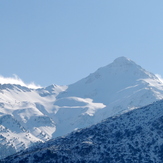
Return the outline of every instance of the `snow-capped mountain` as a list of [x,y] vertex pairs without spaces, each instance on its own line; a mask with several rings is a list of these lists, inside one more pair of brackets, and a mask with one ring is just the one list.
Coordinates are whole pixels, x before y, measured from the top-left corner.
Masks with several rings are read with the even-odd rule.
[[36,146],[9,157],[0,162],[11,163],[23,162],[28,163],[67,163],[80,163],[78,162],[87,163],[163,163],[163,99],[147,106],[133,110],[129,112],[119,115],[111,117],[107,119],[102,122],[92,126],[88,128],[78,130],[75,132],[73,132],[65,137],[60,137],[57,139],[53,139],[43,144],[39,144]]
[[73,84],[66,86],[51,85],[45,88],[33,89],[18,85],[10,84],[1,84],[0,87],[0,154],[1,152],[0,158],[2,158],[31,146],[39,142],[44,142],[52,138],[64,135],[80,128],[87,127],[93,124],[95,124],[108,117],[134,109],[146,105],[163,98],[163,83],[153,74],[145,70],[126,57],[120,57],[110,64],[97,70],[96,72],[91,74],[87,77]]

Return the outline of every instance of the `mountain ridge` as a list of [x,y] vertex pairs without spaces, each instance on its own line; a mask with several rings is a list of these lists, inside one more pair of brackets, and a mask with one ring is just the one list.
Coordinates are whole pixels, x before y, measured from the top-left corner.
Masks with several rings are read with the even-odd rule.
[[[108,65],[98,69],[98,70],[73,84],[66,86],[52,85],[44,88],[32,89],[18,85],[8,84],[0,85],[0,136],[3,137],[0,141],[0,146],[3,146],[2,151],[6,150],[6,154],[0,156],[0,158],[5,157],[33,145],[38,142],[44,142],[52,138],[65,135],[77,129],[87,127],[100,122],[104,119],[119,114],[147,105],[163,98],[163,83],[153,74],[145,70],[131,60],[124,57],[120,57]],[[2,118],[7,115],[8,115],[7,124]],[[15,122],[15,128],[9,125],[13,122]],[[15,131],[25,129],[20,133]],[[17,126],[21,126],[18,130]],[[8,153],[8,148],[11,148]]]
[[9,157],[2,161],[6,161],[6,163],[13,162],[36,162],[43,163],[49,162],[53,163],[62,162],[72,162],[76,163],[80,162],[87,163],[89,162],[96,163],[110,162],[115,163],[119,162],[130,163],[132,162],[137,163],[147,163],[145,162],[154,163],[161,163],[163,160],[162,153],[163,155],[163,122],[162,124],[163,116],[163,100],[160,100],[144,107],[136,109],[126,113],[108,118],[99,123],[88,128],[78,130],[71,133],[64,137],[60,137],[46,142],[30,148],[25,151],[20,152],[15,155]]

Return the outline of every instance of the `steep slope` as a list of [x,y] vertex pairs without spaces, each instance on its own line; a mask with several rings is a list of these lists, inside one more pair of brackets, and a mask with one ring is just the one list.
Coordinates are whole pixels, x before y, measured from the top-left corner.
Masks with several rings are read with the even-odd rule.
[[[118,58],[112,63],[104,67],[98,69],[95,73],[91,74],[87,77],[69,86],[66,92],[67,93],[63,92],[58,96],[66,96],[64,97],[71,96],[76,96],[84,98],[91,98],[96,102],[101,102],[108,105],[109,104],[117,100],[119,95],[119,97],[122,97],[132,93],[137,93],[136,90],[142,91],[146,89],[152,92],[153,96],[155,96],[159,99],[160,97],[158,92],[163,90],[163,83],[153,74],[143,69],[143,68],[136,64],[132,61],[131,60],[124,57],[119,57],[121,58]],[[144,103],[142,102],[139,104],[141,105]]]
[[6,157],[6,156],[16,152],[24,149],[36,143],[41,141],[43,142],[49,140],[52,136],[53,132],[55,132],[56,128],[54,120],[50,116],[53,112],[54,108],[53,107],[53,103],[57,94],[61,91],[65,90],[67,88],[64,87],[53,85],[49,87],[36,90],[25,87],[18,85],[5,84],[0,86],[0,143],[0,158]]
[[[55,105],[57,105],[58,101],[66,101],[71,98],[78,97],[85,99],[91,99],[94,103],[98,103],[97,107],[99,105],[102,107],[95,108],[91,108],[84,110],[80,115],[73,114],[73,118],[71,118],[72,114],[70,112],[70,118],[68,118],[69,114],[67,114],[66,118],[63,116],[60,117],[62,124],[57,124],[58,128],[63,129],[63,123],[70,126],[65,128],[70,131],[69,132],[73,130],[73,128],[79,128],[84,127],[97,123],[106,118],[113,115],[149,104],[155,101],[159,100],[163,98],[163,83],[153,74],[145,70],[141,67],[129,59],[122,57],[116,59],[113,63],[99,69],[94,73],[91,74],[87,77],[71,85],[69,85],[67,89],[59,94],[56,98],[57,98]],[[66,106],[66,102],[63,109],[61,106],[56,115],[62,115],[63,113],[71,108],[71,106]],[[56,130],[53,136],[61,136],[60,130]],[[67,119],[70,119],[71,125],[67,124]]]
[[31,89],[24,86],[9,84],[0,84],[0,154],[0,158],[2,158],[40,142],[44,142],[52,138],[64,135],[80,128],[87,127],[93,124],[95,124],[108,117],[134,109],[146,105],[163,98],[163,83],[153,74],[145,70],[126,57],[120,57],[110,64],[97,70],[96,72],[91,74],[87,77],[75,83],[68,86],[64,86],[52,85],[45,88],[35,89]]
[[55,163],[61,162],[72,163],[70,162],[77,163],[81,162],[84,163],[119,163],[132,163],[130,162],[139,163],[157,163],[163,163],[163,99],[150,105],[119,115],[109,118],[100,123],[93,126],[89,128],[79,130],[70,134],[65,137],[61,137],[57,139],[49,141],[45,143],[32,148],[7,158],[0,162],[11,163],[22,162],[31,163],[35,162],[44,163],[48,162]]

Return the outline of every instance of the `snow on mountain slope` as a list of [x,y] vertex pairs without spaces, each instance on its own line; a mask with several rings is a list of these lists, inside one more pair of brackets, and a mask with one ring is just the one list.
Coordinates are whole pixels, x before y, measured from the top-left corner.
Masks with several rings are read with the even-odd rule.
[[163,163],[163,99],[147,106],[140,108],[134,110],[126,113],[109,118],[99,123],[88,128],[78,130],[64,137],[60,137],[56,139],[53,139],[47,142],[30,148],[25,151],[20,152],[1,161],[0,162],[11,163],[23,162],[30,163],[49,163],[47,162],[56,163],[73,163],[80,163],[78,162],[87,163]]
[[133,91],[135,94],[135,90],[147,89],[151,90],[150,89],[154,88],[153,92],[157,98],[160,98],[157,94],[156,92],[161,90],[162,92],[163,88],[163,85],[161,81],[153,74],[149,72],[148,72],[136,64],[132,61],[124,57],[119,57],[121,58],[118,58],[112,63],[106,66],[99,69],[94,73],[89,75],[89,76],[69,86],[67,90],[60,95],[63,96],[75,96],[86,98],[92,98],[97,102],[101,102],[106,104],[110,104],[110,102],[117,100],[117,96],[123,97],[123,94],[129,94]]
[[137,108],[146,105],[163,98],[163,83],[153,74],[145,70],[130,60],[124,57],[120,57],[110,64],[97,70],[96,72],[91,74],[87,77],[75,83],[68,86],[64,86],[52,85],[45,88],[33,89],[27,87],[14,84],[0,84],[0,138],[0,144],[3,145],[3,151],[9,151],[5,154],[0,156],[2,158],[15,152],[28,147],[40,141],[43,142],[58,136],[64,135],[76,129],[86,127],[99,122],[105,118]]
[[[56,96],[61,92],[66,90],[68,86],[62,86],[52,85],[48,87],[39,89],[30,89],[26,87],[18,85],[5,84],[0,86],[0,137],[3,137],[0,140],[0,158],[3,158],[18,151],[22,150],[38,142],[43,142],[48,140],[53,137],[56,130],[56,125],[61,122],[61,125],[63,125],[62,129],[57,129],[62,132],[63,129],[66,125],[64,126],[60,117],[65,117],[64,119],[67,120],[71,117],[66,118],[66,112],[65,110],[62,115],[56,114],[60,109],[65,108],[64,104],[69,105],[71,109],[70,111],[71,113],[67,112],[73,118],[73,112],[77,104],[78,111],[77,109],[77,114],[81,114],[83,109],[90,108],[97,108],[101,107],[93,103],[92,100],[79,98],[68,98],[68,101],[64,100],[62,103],[62,99],[56,100]],[[64,134],[73,130],[75,128],[69,128],[68,131],[62,133]],[[69,99],[74,101],[68,104]],[[55,104],[55,100],[56,102],[57,106]]]
[[[53,86],[42,89],[34,90],[36,89],[30,89],[26,87],[18,85],[5,84],[0,86],[0,137],[2,137],[0,144],[4,148],[0,147],[0,154],[1,152],[0,158],[6,157],[6,156],[26,148],[32,145],[37,142],[49,140],[52,136],[53,132],[55,132],[56,128],[54,121],[49,117],[50,113],[53,113],[53,103],[57,94],[61,91],[65,90],[66,87],[57,86]],[[47,97],[42,97],[45,96]]]
[[[70,128],[76,128],[85,127],[92,124],[97,123],[106,118],[113,115],[136,108],[146,105],[163,98],[163,83],[153,74],[145,70],[131,60],[124,57],[121,57],[116,59],[113,63],[99,69],[96,72],[91,74],[87,77],[75,83],[70,85],[66,90],[62,92],[57,96],[57,100],[67,101],[67,98],[71,97],[78,97],[86,99],[88,98],[93,100],[93,102],[101,105],[101,107],[94,109],[83,110],[82,117],[80,114],[74,124],[74,120],[70,116],[70,121],[72,120]],[[61,136],[60,130],[56,130],[54,134],[56,136]],[[63,128],[61,123],[57,124],[58,128],[62,129]],[[56,115],[63,112],[63,108],[58,111]],[[64,116],[61,116],[62,122],[66,121]]]

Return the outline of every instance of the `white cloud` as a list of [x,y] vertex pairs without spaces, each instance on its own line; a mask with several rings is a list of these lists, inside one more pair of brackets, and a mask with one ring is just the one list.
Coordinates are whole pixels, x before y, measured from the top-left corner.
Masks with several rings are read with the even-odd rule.
[[41,86],[37,85],[33,82],[32,82],[28,84],[24,83],[25,82],[21,80],[23,79],[21,79],[16,75],[14,73],[13,77],[4,77],[0,75],[0,84],[16,84],[30,88],[34,89],[41,88]]
[[155,74],[158,79],[163,83],[163,77],[162,79],[161,75],[157,74]]

